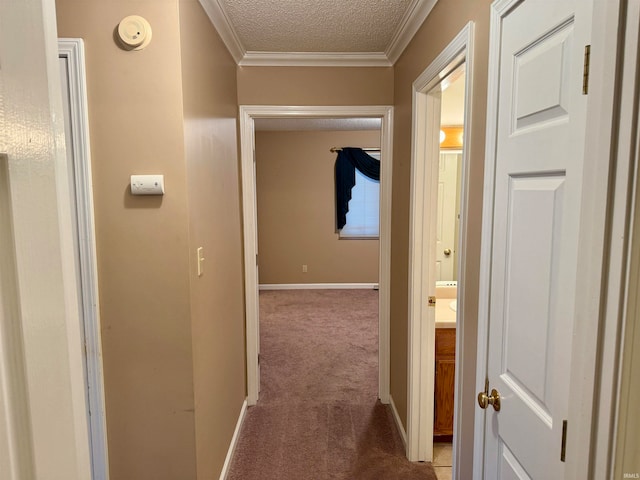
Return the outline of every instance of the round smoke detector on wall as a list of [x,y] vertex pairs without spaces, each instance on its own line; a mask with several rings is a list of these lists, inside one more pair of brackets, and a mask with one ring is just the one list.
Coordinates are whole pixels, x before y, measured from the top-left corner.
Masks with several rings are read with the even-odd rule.
[[118,36],[124,47],[128,49],[136,50],[140,50],[149,45],[152,37],[152,31],[149,22],[141,16],[133,15],[125,17],[119,24],[117,30]]

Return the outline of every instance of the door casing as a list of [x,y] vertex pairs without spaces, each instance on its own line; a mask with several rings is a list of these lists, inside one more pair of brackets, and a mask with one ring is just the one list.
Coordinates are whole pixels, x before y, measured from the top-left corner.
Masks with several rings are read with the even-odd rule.
[[259,342],[258,282],[256,265],[257,241],[256,183],[254,165],[255,151],[255,118],[331,118],[372,117],[381,119],[381,152],[380,215],[379,318],[379,397],[382,403],[386,404],[390,402],[389,390],[390,386],[390,307],[391,207],[393,106],[240,106],[240,128],[242,203],[244,246],[246,333],[247,405],[255,405],[258,399],[259,389],[259,366],[258,362]]
[[412,461],[431,461],[433,453],[434,374],[435,364],[435,320],[434,309],[427,306],[426,297],[435,294],[435,214],[437,206],[437,196],[432,187],[437,181],[439,159],[440,101],[428,93],[447,75],[463,63],[465,64],[465,100],[461,191],[460,228],[458,251],[458,293],[456,337],[456,388],[454,412],[453,472],[459,471],[463,440],[461,436],[462,420],[457,399],[462,389],[463,371],[476,371],[475,359],[464,355],[465,334],[464,315],[464,290],[465,256],[464,242],[466,227],[469,153],[472,113],[471,105],[473,80],[474,22],[469,22],[416,80],[413,85],[412,173],[410,202],[409,291],[408,398],[407,431],[407,457]]
[[[88,404],[87,420],[89,424],[89,434],[93,475],[92,480],[105,480],[109,478],[102,357],[99,308],[97,264],[91,166],[84,45],[83,39],[75,38],[59,38],[58,43],[59,58],[67,59],[67,71],[69,87],[68,97],[71,126],[71,145],[67,145],[67,150],[73,153],[74,188],[75,198],[78,245],[82,308],[80,312],[83,330],[85,349],[85,386]],[[63,95],[63,101],[67,100]]]

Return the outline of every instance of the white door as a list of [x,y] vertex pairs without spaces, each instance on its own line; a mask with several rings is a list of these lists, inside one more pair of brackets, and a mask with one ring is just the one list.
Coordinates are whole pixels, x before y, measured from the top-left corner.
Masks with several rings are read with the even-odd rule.
[[456,263],[454,259],[455,255],[455,236],[457,212],[457,190],[458,164],[462,155],[455,153],[441,153],[439,163],[437,214],[436,243],[436,280],[454,280]]
[[564,464],[560,456],[563,439],[563,421],[568,418],[572,344],[579,221],[581,205],[583,151],[587,97],[582,94],[584,49],[589,40],[591,21],[591,2],[582,0],[531,1],[501,5],[503,14],[498,33],[494,31],[493,53],[497,55],[497,128],[495,157],[486,160],[495,163],[493,211],[487,365],[488,390],[498,389],[502,406],[498,412],[490,404],[485,412],[485,442],[484,479],[527,479],[552,480],[564,478]]

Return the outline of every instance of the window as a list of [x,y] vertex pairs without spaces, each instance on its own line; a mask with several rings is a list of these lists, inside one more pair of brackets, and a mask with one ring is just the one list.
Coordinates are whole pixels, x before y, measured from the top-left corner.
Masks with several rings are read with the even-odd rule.
[[[346,216],[346,223],[339,233],[339,238],[344,239],[377,239],[379,236],[379,202],[380,182],[369,178],[364,175],[356,169],[355,172],[356,183],[351,192],[352,197],[349,203],[349,210]],[[380,154],[375,152],[366,152],[371,156],[380,160]]]

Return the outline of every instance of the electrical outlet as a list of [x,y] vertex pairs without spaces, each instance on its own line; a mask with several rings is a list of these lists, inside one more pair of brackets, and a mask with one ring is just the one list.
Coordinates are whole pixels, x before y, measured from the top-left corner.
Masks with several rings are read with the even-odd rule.
[[302,267],[302,271],[303,273],[307,273],[308,269],[308,266],[305,264],[303,264]]

